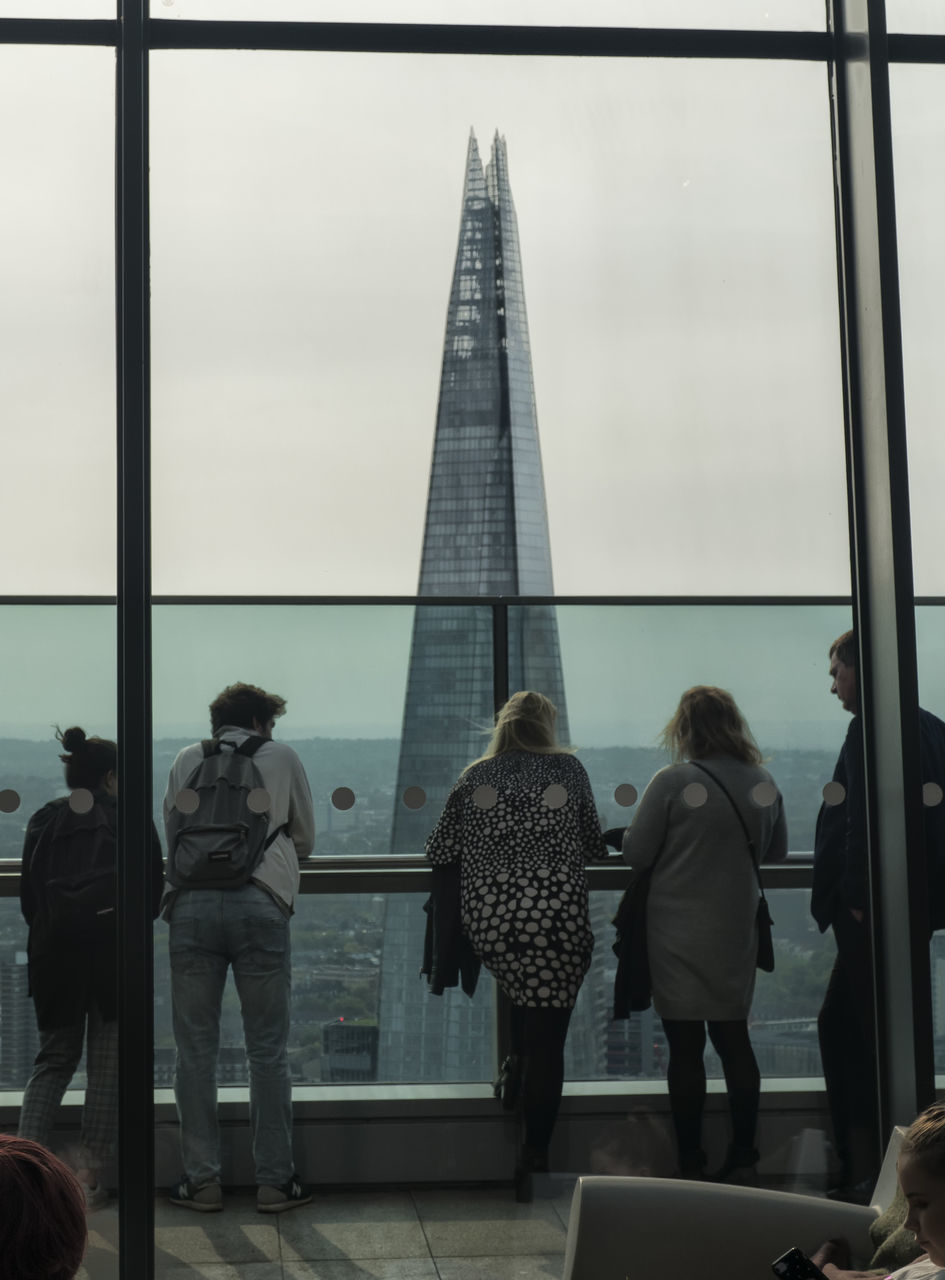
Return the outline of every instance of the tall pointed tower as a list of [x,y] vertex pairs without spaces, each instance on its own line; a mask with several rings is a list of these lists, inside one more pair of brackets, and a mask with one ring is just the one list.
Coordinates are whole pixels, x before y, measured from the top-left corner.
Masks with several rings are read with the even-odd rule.
[[[450,788],[465,765],[482,753],[493,717],[492,611],[475,603],[478,596],[553,594],[551,561],[517,223],[509,184],[506,142],[496,133],[489,163],[484,173],[474,133],[470,135],[458,246],[449,304],[418,594],[425,597],[469,596],[469,605],[416,608],[406,696],[391,848],[397,854],[420,854]],[[418,979],[425,919],[415,900],[393,894],[388,898],[382,966],[380,1080],[456,1080],[488,1077],[492,1069],[492,1034],[488,1000],[478,993],[474,1003],[454,992],[433,1000]],[[530,687],[544,692],[557,706],[559,739],[569,741],[555,610],[551,606],[509,610],[509,692]],[[401,798],[409,787],[422,787],[427,801],[419,811],[406,808]]]
[[[505,141],[496,135],[488,168],[484,174],[474,134],[469,141],[458,248],[449,305],[418,593],[422,596],[469,596],[470,606],[416,609],[404,716],[392,852],[420,854],[441,803],[460,770],[481,752],[493,715],[491,611],[476,606],[476,596],[553,594],[552,571],[517,223],[509,183]],[[551,608],[514,609],[510,622],[510,691],[534,686],[548,695],[559,707],[559,734],[566,742],[568,730],[555,615]],[[421,786],[427,794],[427,805],[417,812],[405,808],[398,799],[409,786]]]

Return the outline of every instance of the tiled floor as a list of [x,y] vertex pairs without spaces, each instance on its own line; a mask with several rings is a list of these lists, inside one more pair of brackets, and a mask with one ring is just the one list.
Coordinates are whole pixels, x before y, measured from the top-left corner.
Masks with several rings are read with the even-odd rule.
[[[572,1181],[551,1178],[529,1206],[516,1204],[510,1189],[416,1190],[320,1194],[311,1205],[271,1217],[256,1214],[254,1196],[228,1195],[223,1213],[203,1215],[157,1202],[155,1216],[157,1276],[162,1280],[355,1280],[560,1280]],[[80,1280],[116,1280],[118,1209],[113,1206],[90,1217],[90,1246]]]

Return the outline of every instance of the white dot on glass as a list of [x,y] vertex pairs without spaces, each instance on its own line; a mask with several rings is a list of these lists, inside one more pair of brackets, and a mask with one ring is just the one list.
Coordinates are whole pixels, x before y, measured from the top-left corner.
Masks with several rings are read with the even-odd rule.
[[928,782],[923,785],[923,804],[928,807],[934,807],[941,804],[945,795],[941,786],[934,782]]
[[271,798],[266,788],[253,788],[249,793],[247,797],[247,806],[252,813],[261,814],[267,812],[271,805]]
[[331,798],[331,802],[334,808],[343,811],[349,810],[355,805],[355,793],[351,788],[345,787],[338,787],[332,793]]
[[408,809],[415,810],[421,809],[426,804],[426,794],[422,787],[416,786],[407,787],[403,794],[403,803]]
[[180,791],[175,798],[175,806],[179,812],[185,815],[189,815],[195,813],[199,806],[199,797],[196,791],[189,788],[185,788]]
[[566,788],[560,784],[550,784],[542,794],[542,801],[547,808],[554,810],[561,808],[568,802],[568,793]]
[[778,796],[778,790],[775,784],[769,781],[761,781],[750,790],[750,798],[753,804],[760,808],[767,808],[773,806]]
[[12,813],[16,811],[20,804],[20,795],[14,790],[10,789],[0,790],[0,812],[5,813]]
[[615,802],[622,807],[630,807],[636,804],[638,797],[638,790],[631,784],[625,783],[617,786],[614,793]]
[[94,798],[92,792],[85,788],[78,788],[71,793],[69,800],[69,807],[75,813],[81,815],[89,813],[94,805]]
[[488,810],[494,807],[498,799],[498,793],[496,789],[486,784],[483,784],[476,787],[472,794],[472,803],[482,810]]
[[706,787],[700,783],[696,782],[688,784],[683,790],[682,795],[683,802],[690,808],[697,808],[702,806],[707,802],[708,794]]
[[843,803],[846,798],[846,791],[842,783],[834,780],[825,785],[822,792],[823,802],[828,806],[836,806]]

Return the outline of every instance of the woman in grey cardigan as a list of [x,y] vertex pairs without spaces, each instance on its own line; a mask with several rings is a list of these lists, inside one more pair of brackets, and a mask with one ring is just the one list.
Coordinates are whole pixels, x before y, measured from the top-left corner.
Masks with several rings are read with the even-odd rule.
[[756,974],[758,883],[741,816],[760,861],[778,861],[787,855],[787,835],[781,797],[769,773],[760,765],[761,754],[731,694],[719,688],[700,686],[687,690],[661,738],[675,762],[654,776],[623,839],[623,857],[634,869],[652,868],[647,911],[647,930],[654,1008],[661,1018],[669,1047],[668,1086],[682,1177],[702,1178],[705,1164],[701,1132],[706,1086],[704,1060],[706,1028],[723,1065],[734,1134],[727,1158],[717,1177],[735,1181],[753,1181],[759,1153],[754,1146],[761,1078],[746,1027]]

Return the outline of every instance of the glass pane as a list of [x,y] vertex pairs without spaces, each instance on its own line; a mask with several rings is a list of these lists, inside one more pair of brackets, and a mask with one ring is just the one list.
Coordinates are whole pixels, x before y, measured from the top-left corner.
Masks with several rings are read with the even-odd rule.
[[[201,53],[152,57],[154,524],[155,590],[170,593],[414,593],[422,562],[421,592],[701,593],[847,593],[848,566],[829,115],[822,65],[641,60],[628,69],[616,60]],[[481,522],[449,539],[458,565],[425,575],[463,501],[498,517],[494,494],[508,494],[515,540]],[[438,397],[441,409],[433,488],[428,485]],[[496,432],[494,469],[481,442]],[[476,156],[468,149],[471,122],[481,131]],[[478,235],[502,251],[475,255]],[[258,505],[245,507],[249,474]],[[471,395],[454,396],[458,377]]]
[[[945,643],[945,610],[940,606],[918,606],[915,611],[920,704],[942,718],[945,708],[945,680],[943,676],[941,658],[942,648]],[[935,1067],[937,1075],[942,1078],[938,1083],[945,1084],[945,930],[933,934],[931,945],[933,1024],[936,1059]]]
[[849,626],[849,607],[829,605],[784,606],[764,605],[727,606],[705,603],[686,606],[559,606],[554,610],[560,635],[562,686],[570,737],[591,777],[603,826],[627,825],[631,812],[614,797],[618,787],[628,783],[641,795],[654,772],[668,762],[657,741],[685,689],[697,684],[717,684],[733,693],[754,734],[785,799],[791,851],[809,855],[813,849],[814,827],[824,784],[829,781],[849,722],[839,703],[830,693],[827,655],[831,642]]
[[[457,990],[436,998],[417,977],[423,953],[424,894],[333,895],[316,892],[299,895],[292,924],[292,1027],[288,1046],[294,1084],[400,1083],[492,1080],[494,1072],[494,985],[484,973],[473,1001]],[[159,922],[155,935],[155,1087],[172,1087],[175,1055],[172,1025],[166,924]],[[224,995],[217,1079],[221,1085],[243,1088],[249,1083],[238,997],[230,977]],[[410,979],[393,990],[388,976],[399,967]]]
[[886,0],[886,18],[888,31],[918,34],[945,34],[945,15],[938,0]]
[[54,739],[55,726],[81,725],[91,734],[115,738],[115,609],[102,606],[36,605],[0,606],[0,668],[5,674],[0,725],[0,844],[0,859],[20,860],[26,824],[31,815],[53,797],[67,795],[59,754],[64,749]]
[[[945,333],[939,300],[945,283],[945,250],[934,210],[942,183],[934,157],[945,133],[945,69],[933,66],[892,66],[890,80],[896,185],[898,242],[909,460],[910,497],[915,590],[920,596],[945,594],[945,565],[939,550],[945,533],[945,522],[939,492],[939,479],[945,472],[945,441],[942,436],[939,410],[945,386],[939,355]],[[935,711],[936,703],[926,702]]]
[[[241,676],[288,699],[288,715],[277,723],[276,736],[296,749],[310,780],[315,808],[317,856],[420,854],[455,776],[481,748],[492,713],[492,624],[490,610],[431,606],[414,609],[396,606],[307,607],[160,606],[154,610],[155,818],[158,823],[170,765],[181,747],[208,734],[207,706],[224,685]],[[371,997],[380,1008],[375,1078],[394,1081],[487,1079],[492,1076],[492,999],[482,993],[471,1007],[454,993],[428,1006],[425,985],[417,982],[426,922],[421,900],[395,893],[370,907],[381,938]],[[163,1049],[168,1050],[169,1012],[158,1007]],[[346,987],[342,984],[331,1017],[345,1017]],[[158,943],[155,963],[166,973],[164,947]],[[158,1073],[172,1070],[171,1057],[158,1057]],[[346,936],[328,945],[343,950],[351,940]]]
[[[32,1005],[28,997],[27,944],[27,928],[21,915],[18,898],[0,898],[0,1014],[3,1030],[0,1036],[0,1089],[22,1091],[32,1071],[35,1058],[39,1048],[39,1037]],[[76,1087],[81,1088],[83,1083],[77,1080]]]
[[[750,1024],[751,1038],[764,1081],[800,1078],[820,1079],[822,1073],[816,1021],[835,954],[832,939],[820,933],[809,912],[809,889],[790,889],[769,893],[775,938],[776,963],[774,973],[758,972]],[[668,1051],[660,1020],[651,1008],[626,1020],[611,1019],[616,962],[611,947],[614,937],[612,922],[621,896],[617,891],[591,894],[591,913],[596,942],[594,958],[580,995],[572,1022],[566,1056],[567,1077],[573,1081],[616,1079],[653,1082],[665,1080]],[[722,1080],[720,1059],[709,1044],[706,1061],[709,1080]]]
[[755,0],[664,0],[449,0],[403,0],[394,8],[383,0],[269,0],[263,5],[254,0],[151,0],[151,16],[197,20],[248,20],[503,24],[641,27],[754,28],[769,30],[823,30],[824,8],[813,0],[770,0],[762,6]]
[[208,736],[208,703],[241,672],[252,677],[251,682],[287,698],[288,713],[276,726],[276,736],[290,743],[301,758],[312,785],[319,856],[409,854],[422,855],[424,841],[456,776],[484,745],[493,713],[492,618],[489,609],[417,607],[395,606],[206,606],[156,606],[153,618],[154,684],[154,806],[159,826],[169,766],[182,746]]
[[115,588],[114,195],[114,51],[107,49],[0,46],[0,115],[7,123],[0,138],[5,194],[0,211],[0,275],[4,282],[2,309],[4,358],[0,378],[0,395],[4,408],[4,473],[10,483],[0,514],[0,538],[7,549],[0,572],[0,594],[112,594]]
[[[116,1187],[117,1099],[108,1092],[117,1075],[117,975],[113,948],[114,876],[85,883],[102,889],[91,905],[106,908],[102,921],[71,894],[75,868],[115,864],[115,842],[82,833],[84,813],[113,829],[116,802],[106,793],[110,769],[117,763],[113,751],[103,757],[90,754],[83,739],[57,742],[54,730],[80,726],[89,737],[116,737],[116,623],[114,607],[37,605],[0,606],[0,669],[4,674],[0,704],[0,854],[10,872],[19,872],[25,854],[29,865],[21,914],[21,876],[3,876],[0,903],[0,1089],[9,1090],[7,1128],[18,1124],[21,1135],[51,1147],[90,1187],[88,1203],[98,1208],[86,1264],[94,1276],[98,1248],[114,1257],[118,1227],[117,1202],[107,1200]],[[67,786],[62,754],[71,754],[74,774]],[[81,1111],[88,1096],[97,1099],[80,1130]],[[45,1069],[31,1081],[41,1047]],[[57,895],[49,889],[57,880],[66,886]],[[85,1043],[98,1049],[86,1060]]]
[[0,18],[81,19],[114,19],[116,15],[116,0],[0,0]]

